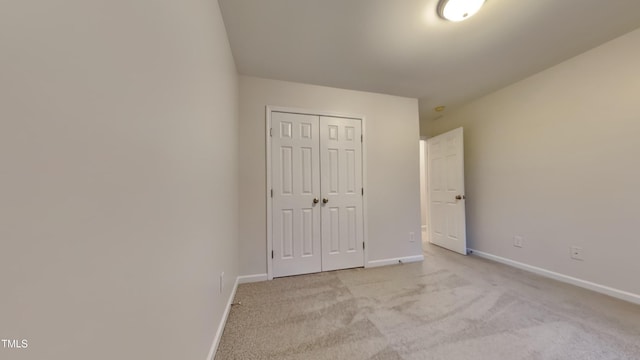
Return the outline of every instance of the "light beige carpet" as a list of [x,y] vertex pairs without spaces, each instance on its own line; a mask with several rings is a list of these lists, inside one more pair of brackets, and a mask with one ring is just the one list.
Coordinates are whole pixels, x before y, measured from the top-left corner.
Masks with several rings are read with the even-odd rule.
[[266,282],[240,285],[234,300],[242,304],[233,306],[215,360],[288,359],[390,359],[446,359],[451,360],[474,359],[574,359],[579,360],[602,359],[640,359],[640,306],[621,301],[475,257],[464,257],[429,245],[424,262],[369,269],[356,269],[284,278]]

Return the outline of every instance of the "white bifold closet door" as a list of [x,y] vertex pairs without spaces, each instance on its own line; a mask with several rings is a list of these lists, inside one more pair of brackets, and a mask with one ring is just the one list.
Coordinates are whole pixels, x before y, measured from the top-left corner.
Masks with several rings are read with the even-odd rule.
[[274,277],[321,271],[321,240],[320,203],[313,202],[320,196],[320,158],[319,153],[320,143],[318,123],[318,116],[272,112],[272,152],[272,178],[273,194],[272,209],[273,273]]
[[271,172],[273,192],[272,219],[273,276],[277,277],[363,266],[364,262],[363,249],[362,164],[361,120],[280,112],[271,113]]
[[325,117],[320,117],[320,124],[321,177],[322,201],[322,270],[327,271],[352,267],[363,266],[363,220],[362,197],[362,159],[361,124],[360,120]]

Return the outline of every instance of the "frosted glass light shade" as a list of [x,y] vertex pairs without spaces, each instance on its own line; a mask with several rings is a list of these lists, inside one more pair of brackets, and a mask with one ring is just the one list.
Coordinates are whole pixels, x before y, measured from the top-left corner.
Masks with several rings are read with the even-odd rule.
[[441,0],[438,6],[438,14],[443,18],[450,21],[456,22],[465,20],[477,13],[486,1],[484,0]]

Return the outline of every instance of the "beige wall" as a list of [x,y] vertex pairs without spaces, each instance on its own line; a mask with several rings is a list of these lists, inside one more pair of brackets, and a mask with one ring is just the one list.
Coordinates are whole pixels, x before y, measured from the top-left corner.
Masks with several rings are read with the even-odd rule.
[[[0,5],[0,254],[0,338],[29,339],[27,350],[0,349],[0,359],[205,359],[237,274],[237,75],[216,1],[180,1],[158,0],[119,1],[85,0],[36,1],[8,0]],[[226,271],[226,291],[219,295],[218,275]]]
[[[432,123],[422,123],[423,133],[432,136],[460,126],[465,128],[465,169],[467,192],[467,226],[470,248],[640,295],[639,271],[640,238],[638,234],[640,194],[637,189],[640,179],[640,166],[638,166],[640,123],[640,30],[636,30],[579,56],[481,99]],[[584,247],[585,261],[577,261],[569,259],[569,248],[574,245]],[[513,248],[514,234],[525,235],[524,249]]]
[[[267,273],[266,214],[265,105],[299,108],[365,116],[368,158],[367,167],[368,186],[365,190],[368,196],[369,261],[376,260],[421,255],[420,232],[419,171],[419,125],[417,100],[392,96],[240,76],[240,158],[240,202],[241,274],[263,274]],[[408,242],[409,232],[415,232],[416,242]]]

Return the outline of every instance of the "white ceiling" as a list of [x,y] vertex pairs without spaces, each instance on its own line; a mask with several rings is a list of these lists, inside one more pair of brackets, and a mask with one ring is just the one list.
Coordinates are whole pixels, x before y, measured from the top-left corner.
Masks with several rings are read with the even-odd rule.
[[444,104],[450,109],[559,63],[640,26],[640,0],[488,0],[478,14],[466,21],[458,23],[447,22],[436,15],[437,0],[219,0],[238,71],[245,75],[419,98],[421,118],[427,120],[439,116],[432,108]]

